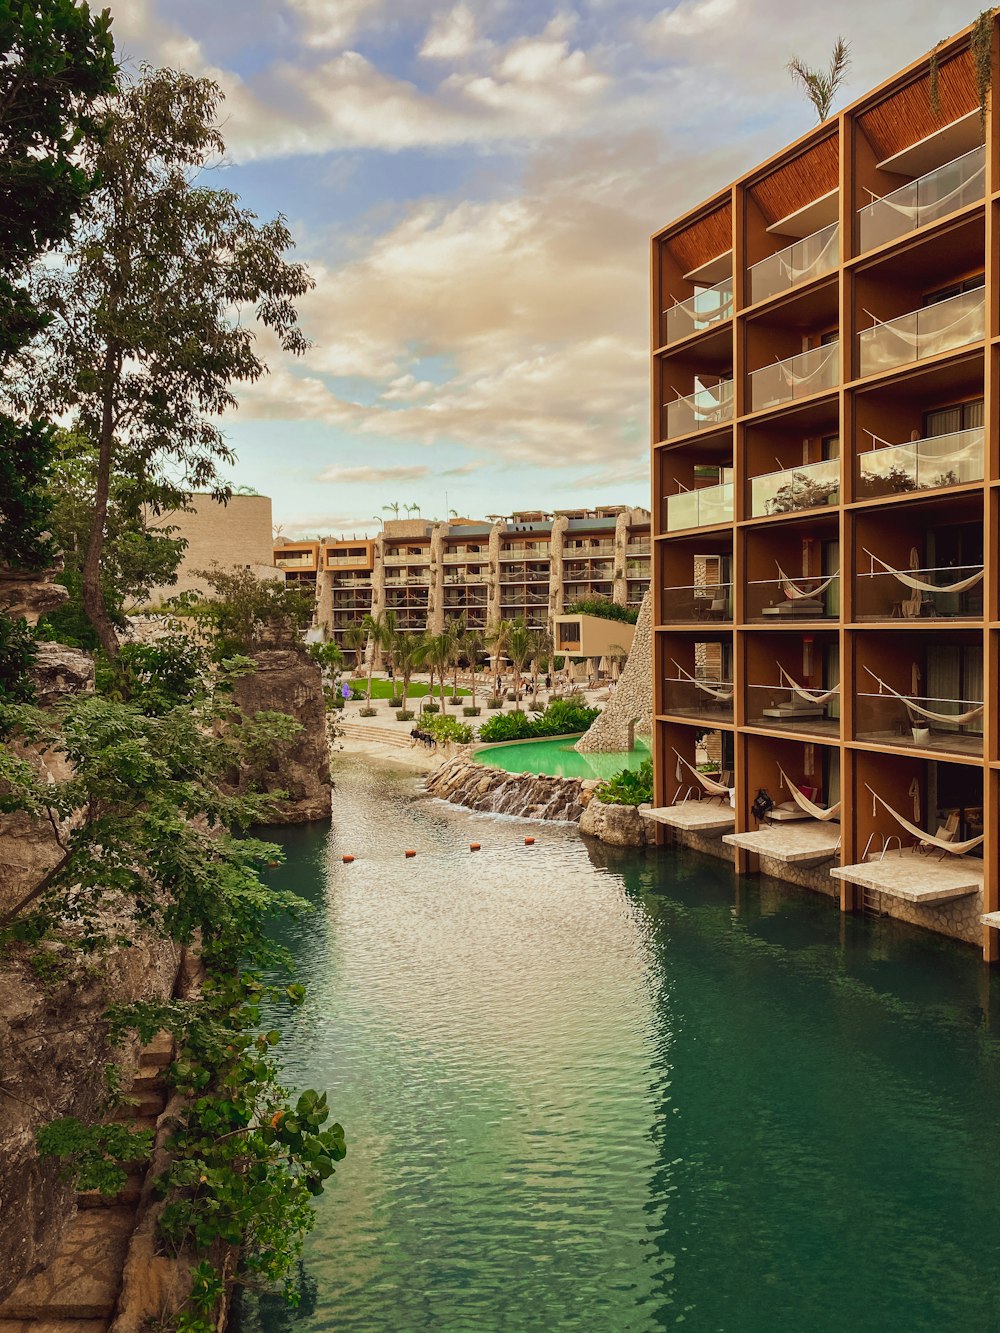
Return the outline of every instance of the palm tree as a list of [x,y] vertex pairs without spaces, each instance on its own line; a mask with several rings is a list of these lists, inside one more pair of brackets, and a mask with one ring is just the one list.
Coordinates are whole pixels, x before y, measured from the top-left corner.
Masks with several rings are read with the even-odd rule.
[[520,711],[520,680],[526,664],[531,657],[533,648],[533,635],[523,617],[518,616],[511,624],[506,641],[507,655],[510,661],[515,680],[515,708]]
[[502,682],[503,672],[499,664],[500,660],[507,657],[509,637],[514,625],[514,621],[501,619],[492,631],[488,633],[486,640],[491,650],[496,667],[497,678]]
[[415,513],[419,518],[421,514],[421,508],[419,504],[415,503],[411,504],[405,504],[403,505],[409,517]]
[[441,683],[440,695],[442,712],[444,711],[444,689],[445,675],[451,660],[451,643],[448,634],[433,635],[427,639],[427,647],[424,659],[428,666],[430,674],[430,695],[433,700],[433,691],[434,673],[438,673]]
[[462,638],[462,651],[472,671],[472,688],[471,707],[476,708],[477,674],[479,659],[483,652],[485,645],[484,633],[476,627],[465,628]]
[[844,79],[850,63],[850,45],[839,36],[834,46],[828,71],[811,70],[797,57],[793,57],[788,61],[787,68],[793,79],[801,84],[817,112],[820,124],[829,117],[834,96]]
[[401,507],[398,502],[393,502],[381,506],[383,510],[392,512],[394,519],[398,519],[399,513]]
[[363,624],[359,622],[348,627],[343,634],[343,647],[348,652],[353,652],[355,656],[355,674],[359,675],[361,671],[363,653],[367,644],[368,634]]
[[550,659],[553,649],[553,640],[547,629],[533,631],[532,638],[531,669],[532,681],[532,709],[537,710],[539,681],[542,662]]
[[377,652],[389,652],[392,637],[395,632],[395,614],[389,611],[381,615],[366,614],[361,623],[362,630],[366,637],[368,652],[368,666],[366,700],[370,705],[375,658]]
[[448,623],[446,630],[450,651],[450,664],[453,670],[453,697],[458,696],[458,677],[460,661],[463,654],[463,641],[467,626],[464,615]]
[[424,633],[395,630],[393,636],[392,651],[395,668],[401,676],[401,691],[402,709],[405,710],[407,695],[412,675],[425,659],[428,649],[428,641]]

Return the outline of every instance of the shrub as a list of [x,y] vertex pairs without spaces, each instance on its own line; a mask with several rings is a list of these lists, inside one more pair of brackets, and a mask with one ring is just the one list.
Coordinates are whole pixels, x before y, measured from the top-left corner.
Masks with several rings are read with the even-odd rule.
[[552,700],[544,711],[531,716],[522,712],[499,715],[486,721],[480,730],[480,739],[488,743],[571,734],[586,731],[601,710],[586,707],[574,699]]
[[506,692],[506,698],[508,701],[515,702],[516,700],[516,695],[515,691],[511,690]]
[[469,717],[476,717],[480,716],[482,709],[478,706],[473,707],[471,706],[465,706],[462,711],[464,716]]
[[396,713],[397,720],[402,722],[414,720],[415,715],[413,711],[406,709],[399,709]]
[[464,701],[462,697],[458,695],[453,695],[448,697],[447,702],[454,706],[461,706]]
[[534,724],[531,718],[523,712],[515,712],[506,714],[501,713],[487,720],[480,729],[479,736],[480,740],[490,743],[495,743],[529,738],[535,734],[532,729]]
[[359,709],[359,717],[375,717],[377,714],[377,710],[369,706]]
[[487,701],[487,708],[493,710],[502,709],[503,705],[503,699],[498,696],[490,696]]
[[584,614],[631,624],[635,624],[638,618],[638,609],[620,605],[605,597],[582,598],[566,607],[565,614],[575,615]]
[[637,806],[651,801],[653,796],[653,767],[651,759],[645,759],[638,770],[623,770],[597,787],[595,793],[598,800],[606,804]]
[[437,714],[440,710],[438,704],[430,702],[423,704],[422,710],[423,714]]
[[425,725],[425,730],[438,742],[453,742],[459,744],[469,744],[473,739],[474,734],[472,727],[459,721],[448,715],[442,715],[428,719]]
[[403,702],[401,696],[392,696],[388,701],[388,707],[391,709],[401,709]]

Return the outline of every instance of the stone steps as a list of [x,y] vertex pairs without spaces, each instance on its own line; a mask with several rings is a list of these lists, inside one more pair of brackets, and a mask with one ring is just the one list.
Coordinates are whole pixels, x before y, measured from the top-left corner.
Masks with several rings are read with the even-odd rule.
[[407,725],[403,723],[398,724],[398,731],[376,726],[368,726],[358,723],[346,723],[341,725],[341,733],[345,739],[368,741],[407,750],[413,746]]

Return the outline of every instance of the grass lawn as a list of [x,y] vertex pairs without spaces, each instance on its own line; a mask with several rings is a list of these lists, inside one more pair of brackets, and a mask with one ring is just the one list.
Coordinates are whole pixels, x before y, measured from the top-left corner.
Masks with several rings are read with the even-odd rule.
[[[371,699],[386,699],[398,696],[402,686],[399,681],[393,682],[383,679],[376,678],[372,680]],[[407,700],[428,696],[429,688],[427,682],[411,682],[407,694]],[[366,679],[353,679],[348,682],[352,689],[361,695],[365,694],[367,683]],[[468,688],[460,687],[457,694],[468,697],[472,693]],[[434,698],[441,698],[441,686],[435,682]],[[445,687],[445,697],[452,696],[452,688],[450,684]],[[481,689],[479,693],[485,693]]]

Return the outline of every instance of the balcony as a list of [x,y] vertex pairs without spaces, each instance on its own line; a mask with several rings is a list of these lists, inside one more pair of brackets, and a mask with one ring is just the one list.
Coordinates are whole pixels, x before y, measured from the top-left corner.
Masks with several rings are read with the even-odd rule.
[[922,439],[905,444],[875,449],[859,457],[859,498],[864,498],[940,488],[981,481],[984,476],[984,427],[975,427],[961,431]]
[[858,334],[860,376],[872,375],[933,356],[983,339],[985,332],[985,297],[983,288],[977,288],[882,323]]
[[603,558],[614,555],[616,550],[614,543],[600,543],[589,546],[565,546],[564,551],[564,561],[575,561],[580,559]]
[[761,517],[838,504],[840,491],[840,459],[829,459],[800,467],[761,475],[750,480],[750,517]]
[[758,369],[750,374],[750,405],[752,411],[758,411],[835,388],[839,381],[839,342],[832,342]]
[[647,541],[645,542],[629,543],[626,548],[626,556],[630,559],[634,557],[648,556],[651,552],[651,543]]
[[671,440],[691,433],[716,428],[733,420],[733,380],[721,380],[715,387],[699,389],[692,394],[664,404],[665,420],[665,440]]
[[532,547],[518,547],[507,549],[501,549],[499,557],[500,561],[505,562],[531,560],[536,560],[549,557],[551,547],[549,542]]
[[733,278],[729,275],[713,286],[698,292],[683,302],[679,302],[663,312],[666,344],[674,343],[696,332],[702,331],[731,318],[733,310]]
[[352,567],[367,567],[369,563],[368,553],[351,556],[331,556],[327,555],[325,558],[325,565],[329,568]]
[[394,566],[414,564],[413,565],[429,564],[429,551],[425,551],[418,554],[406,553],[387,553],[384,557],[384,564]]
[[889,693],[857,693],[855,705],[855,731],[858,740],[904,748],[940,751],[980,757],[983,751],[983,700],[958,700]]
[[748,581],[746,591],[747,604],[746,611],[748,621],[779,622],[783,621],[837,619],[839,615],[839,599],[840,577],[839,572],[831,575],[797,576],[793,579],[785,575],[777,579]]
[[733,618],[732,583],[683,586],[668,586],[663,589],[663,624],[678,624],[698,622],[731,623]]
[[278,568],[286,570],[311,569],[315,568],[316,564],[315,556],[304,556],[302,557],[275,558],[274,563]]
[[839,691],[795,688],[784,686],[749,685],[747,689],[747,720],[749,725],[764,729],[772,728],[777,730],[808,733],[814,735],[839,736]]
[[984,565],[894,569],[879,557],[866,549],[862,553],[872,561],[872,572],[858,572],[856,587],[857,604],[855,614],[858,621],[906,619],[982,618]]
[[682,492],[665,498],[665,530],[669,532],[734,522],[733,482]]
[[476,551],[454,550],[445,552],[443,559],[444,564],[481,563],[488,561],[488,552],[480,550]]
[[864,252],[908,233],[981,199],[985,192],[985,146],[981,146],[941,166],[859,210],[859,228],[860,250]]
[[753,304],[772,297],[834,269],[838,261],[839,224],[835,222],[749,267],[750,299]]
[[673,716],[695,718],[713,724],[720,722],[732,722],[734,689],[732,681],[709,680],[679,675],[665,677],[663,684],[663,696],[664,712]]

